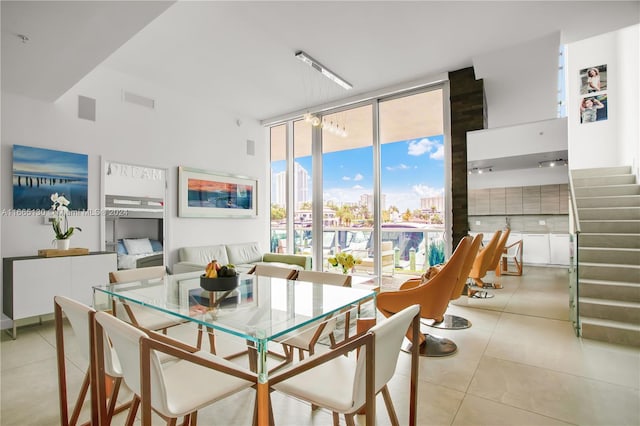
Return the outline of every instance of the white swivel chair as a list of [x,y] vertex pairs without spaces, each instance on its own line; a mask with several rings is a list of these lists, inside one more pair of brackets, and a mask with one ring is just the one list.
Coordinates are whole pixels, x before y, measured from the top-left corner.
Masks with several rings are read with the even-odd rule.
[[[106,335],[112,343],[116,353],[121,362],[124,381],[135,395],[130,415],[131,422],[139,404],[142,403],[142,426],[151,426],[151,409],[167,420],[167,425],[175,425],[175,420],[179,417],[185,417],[184,424],[197,424],[197,411],[214,402],[253,386],[257,384],[257,375],[240,369],[236,365],[220,357],[177,341],[167,336],[152,332],[147,333],[105,312],[99,312],[95,314],[97,349],[100,354],[104,340],[101,336]],[[163,353],[178,359],[171,363],[162,363],[159,355]],[[98,369],[103,368],[104,357],[98,357]],[[104,387],[100,383],[98,388],[101,392]]]
[[[59,395],[61,424],[65,426],[73,426],[77,424],[82,406],[89,388],[91,385],[92,405],[93,423],[96,424],[98,409],[96,402],[97,390],[96,380],[91,373],[91,362],[94,358],[95,338],[93,327],[93,318],[96,312],[93,308],[72,299],[62,296],[54,296],[54,310],[56,337],[56,345],[58,372]],[[87,370],[70,419],[68,413],[68,392],[65,361],[65,343],[63,327],[63,314],[67,317],[75,336],[80,353],[88,364]],[[105,346],[107,352],[105,356],[104,373],[108,375],[113,381],[112,391],[108,398],[109,403],[106,413],[106,418],[110,419],[115,414],[129,407],[131,403],[125,404],[116,408],[117,397],[122,379],[122,372],[117,357],[113,354],[111,346]]]
[[[270,383],[273,389],[331,410],[333,414],[334,425],[338,425],[338,414],[344,414],[348,425],[354,425],[353,417],[363,406],[367,413],[375,413],[375,395],[382,392],[392,424],[398,426],[399,422],[386,384],[394,375],[401,345],[408,328],[412,326],[412,336],[414,340],[418,338],[420,305],[413,305],[389,317],[370,329],[366,334],[344,343],[337,348],[326,353],[306,360],[270,379]],[[416,409],[418,366],[418,345],[414,345],[412,351],[410,387],[410,411],[408,424],[412,426],[416,424]],[[356,360],[354,356],[346,357],[341,355],[357,348],[361,348]],[[373,415],[367,415],[366,424],[373,425]]]

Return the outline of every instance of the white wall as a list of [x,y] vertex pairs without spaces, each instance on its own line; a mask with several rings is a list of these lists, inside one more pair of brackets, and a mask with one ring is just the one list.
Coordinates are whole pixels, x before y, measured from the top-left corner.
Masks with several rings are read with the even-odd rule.
[[[201,101],[166,90],[100,66],[54,103],[46,103],[2,92],[1,209],[12,209],[12,145],[17,144],[89,154],[89,209],[100,209],[101,159],[168,169],[168,226],[166,238],[170,266],[177,260],[177,249],[184,246],[237,242],[258,241],[268,250],[269,210],[264,190],[258,198],[258,219],[198,219],[177,217],[177,167],[181,165],[220,172],[247,175],[259,179],[259,187],[266,188],[268,169],[263,127],[255,120],[235,116]],[[2,236],[1,251],[3,257],[35,255],[38,249],[50,247],[54,232],[40,218],[3,215],[1,227]],[[82,227],[83,232],[75,234],[73,246],[100,250],[100,218],[96,216],[72,217],[72,225]],[[77,119],[77,98],[79,94],[97,99],[96,122]],[[120,101],[122,89],[157,99],[156,111]],[[246,155],[246,139],[256,140],[255,156]]]
[[[638,67],[639,48],[638,25],[632,27],[573,43],[567,46],[567,93],[569,145],[569,164],[571,169],[614,166],[621,165],[634,165],[637,174],[639,146],[638,118],[640,114],[638,105],[640,97],[638,78],[640,71]],[[579,104],[581,100],[579,70],[603,64],[607,65],[607,79],[608,119],[591,123],[580,124]]]
[[558,61],[558,55],[560,43],[560,33],[554,33],[545,37],[505,49],[475,56],[473,62],[476,78],[483,79],[487,108],[487,128],[493,128],[550,119],[557,117]]

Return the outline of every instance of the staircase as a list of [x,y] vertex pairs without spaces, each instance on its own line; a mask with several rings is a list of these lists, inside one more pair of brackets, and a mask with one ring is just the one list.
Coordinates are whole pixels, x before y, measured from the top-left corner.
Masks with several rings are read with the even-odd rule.
[[591,339],[640,347],[640,187],[629,167],[612,167],[606,168],[571,170],[581,232],[578,239],[579,312],[582,338]]

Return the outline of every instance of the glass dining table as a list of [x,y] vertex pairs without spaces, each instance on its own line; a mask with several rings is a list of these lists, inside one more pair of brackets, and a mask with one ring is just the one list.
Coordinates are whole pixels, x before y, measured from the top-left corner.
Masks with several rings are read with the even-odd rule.
[[223,333],[246,340],[249,352],[256,357],[249,367],[257,374],[258,424],[269,424],[269,369],[267,365],[270,342],[281,342],[306,330],[310,327],[349,309],[353,309],[356,316],[365,311],[358,308],[363,305],[371,304],[373,308],[366,311],[375,313],[376,291],[366,288],[354,288],[244,274],[238,276],[238,285],[230,290],[218,292],[210,292],[200,288],[200,274],[188,273],[165,276],[161,279],[143,280],[132,282],[94,286],[94,306],[96,310],[110,310],[114,299],[118,299],[133,305],[144,306],[174,319],[176,323],[191,322],[214,333]]

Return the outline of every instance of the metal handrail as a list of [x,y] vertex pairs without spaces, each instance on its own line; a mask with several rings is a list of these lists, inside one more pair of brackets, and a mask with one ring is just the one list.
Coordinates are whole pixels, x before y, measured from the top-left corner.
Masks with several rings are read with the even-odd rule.
[[570,224],[573,231],[578,234],[581,232],[579,219],[576,199],[575,194],[575,190],[573,182],[573,177],[570,171],[569,174],[569,179],[570,199],[571,209],[572,215],[570,215]]

